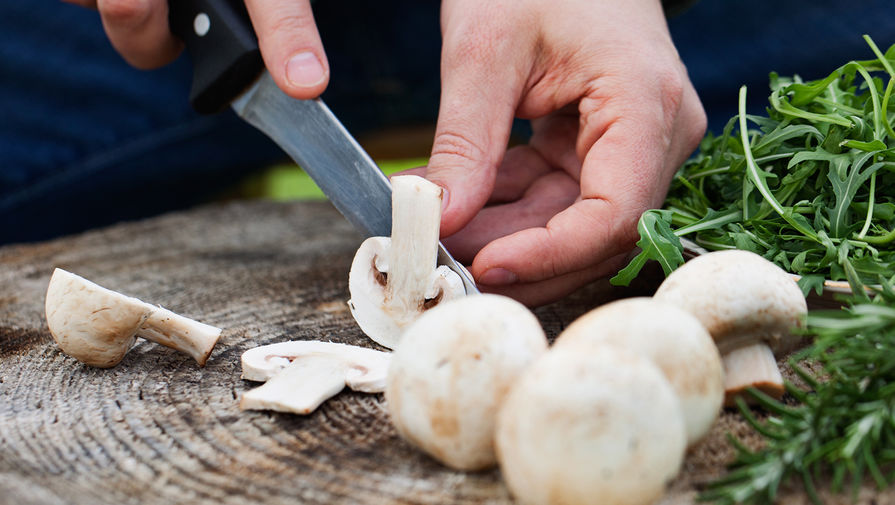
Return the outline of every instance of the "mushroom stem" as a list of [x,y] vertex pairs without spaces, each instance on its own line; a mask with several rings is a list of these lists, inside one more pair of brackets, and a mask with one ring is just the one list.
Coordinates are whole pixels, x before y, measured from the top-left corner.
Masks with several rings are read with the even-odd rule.
[[[725,396],[724,405],[728,407],[736,405],[735,398],[741,395],[748,387],[753,387],[777,399],[782,398],[784,391],[783,379],[772,350],[769,346],[763,343],[757,343],[735,349],[723,355],[722,360],[725,372]],[[744,395],[744,399],[748,401],[751,397]]]
[[414,176],[400,176],[392,179],[392,221],[391,244],[388,254],[389,267],[386,290],[386,310],[394,314],[418,314],[427,297],[436,295],[428,292],[432,285],[432,274],[437,264],[437,253],[443,192],[442,188],[420,177]]
[[318,356],[311,359],[293,361],[262,385],[243,394],[239,404],[241,410],[272,410],[282,412],[290,412],[304,415],[312,412],[326,400],[340,392],[345,386],[345,368],[340,359]]
[[153,307],[153,311],[140,327],[135,335],[185,353],[193,357],[200,366],[204,366],[221,333],[221,329],[182,316],[162,307]]

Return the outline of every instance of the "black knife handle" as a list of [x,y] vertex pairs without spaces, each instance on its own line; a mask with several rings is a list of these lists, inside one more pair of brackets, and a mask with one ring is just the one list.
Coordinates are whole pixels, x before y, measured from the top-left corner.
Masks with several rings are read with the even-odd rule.
[[193,62],[193,80],[190,95],[190,101],[194,109],[201,113],[214,113],[224,108],[257,77],[263,66],[256,36],[242,0],[169,0],[169,24],[172,32],[183,40]]

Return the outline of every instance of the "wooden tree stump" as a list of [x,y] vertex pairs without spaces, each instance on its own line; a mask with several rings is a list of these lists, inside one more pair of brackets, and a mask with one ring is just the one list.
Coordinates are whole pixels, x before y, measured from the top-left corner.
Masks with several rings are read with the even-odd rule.
[[[466,473],[450,470],[403,442],[390,424],[382,395],[367,395],[345,391],[308,416],[238,410],[238,396],[258,384],[240,379],[240,354],[251,347],[287,340],[314,339],[377,347],[357,327],[347,309],[347,271],[361,238],[327,203],[242,202],[209,206],[38,244],[0,247],[0,503],[27,504],[313,503],[317,504],[398,503],[512,503],[498,471]],[[185,355],[141,340],[117,367],[106,369],[89,368],[59,352],[46,326],[43,296],[54,267],[62,267],[101,285],[224,329],[223,336],[203,369]],[[721,474],[734,453],[723,437],[730,431],[749,440],[750,432],[735,413],[725,413],[708,439],[689,453],[683,473],[670,489],[665,503],[691,503],[700,485]],[[618,291],[599,283],[536,312],[551,339],[580,314],[612,298],[645,293],[645,287]],[[805,502],[803,495],[791,493],[793,501]],[[871,493],[867,501],[882,498]]]

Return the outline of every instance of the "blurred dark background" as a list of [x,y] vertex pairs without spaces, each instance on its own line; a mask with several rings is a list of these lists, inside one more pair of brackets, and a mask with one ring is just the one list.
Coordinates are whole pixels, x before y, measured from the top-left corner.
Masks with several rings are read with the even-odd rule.
[[[127,219],[140,218],[221,198],[248,176],[275,164],[289,162],[276,146],[228,112],[212,116],[197,116],[187,103],[191,72],[186,56],[165,68],[148,72],[129,68],[108,43],[96,12],[52,0],[0,3],[0,243],[41,240]],[[735,112],[739,86],[748,85],[751,112],[761,112],[766,103],[769,71],[815,80],[848,60],[873,58],[861,35],[869,33],[883,50],[895,42],[895,13],[890,0],[840,2],[792,0],[737,2],[729,0],[703,0],[668,21],[671,32],[709,116],[709,128],[717,133]],[[439,2],[428,0],[367,1],[363,0],[320,0],[314,3],[314,12],[331,66],[332,80],[323,98],[376,159],[426,157],[434,128],[439,90]],[[520,122],[514,130],[517,140],[524,140],[527,125]]]

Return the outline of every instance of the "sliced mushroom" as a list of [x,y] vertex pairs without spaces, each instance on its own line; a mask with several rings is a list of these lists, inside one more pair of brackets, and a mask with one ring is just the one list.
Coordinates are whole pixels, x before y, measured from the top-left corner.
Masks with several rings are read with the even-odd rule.
[[708,253],[692,259],[670,274],[653,296],[657,299],[674,304],[693,314],[711,334],[721,354],[725,371],[725,405],[732,405],[736,396],[749,387],[755,387],[776,398],[782,397],[784,390],[783,380],[774,356],[791,352],[802,339],[794,331],[803,326],[808,305],[799,287],[789,274],[775,264],[752,252],[737,250],[728,250]]
[[582,352],[574,346],[556,345],[523,372],[508,394],[498,414],[495,441],[502,475],[510,491],[520,504],[533,505],[599,503],[618,505],[650,505],[663,495],[667,485],[680,471],[685,451],[686,437],[681,407],[670,383],[651,360],[621,347],[609,345]]
[[652,360],[664,374],[673,388],[680,402],[687,432],[687,444],[691,445],[704,437],[710,430],[720,413],[724,396],[724,377],[721,358],[711,336],[696,317],[674,305],[647,297],[635,297],[612,302],[594,309],[577,319],[558,336],[554,347],[569,347],[587,354],[600,347],[611,346],[621,347]]
[[406,329],[401,344],[394,353],[388,376],[385,397],[392,422],[401,436],[436,459],[453,468],[463,470],[478,470],[494,465],[496,461],[493,446],[496,413],[507,391],[524,369],[547,349],[547,340],[538,320],[525,306],[509,298],[497,295],[483,294],[465,297],[441,304],[421,316]]
[[49,284],[45,304],[48,327],[55,340],[63,352],[88,365],[106,368],[118,364],[133,345],[138,336],[185,353],[193,357],[200,366],[204,365],[221,334],[221,329],[176,314],[171,311],[107,289],[70,272],[56,267]]
[[376,393],[384,391],[386,376],[391,355],[384,352],[338,343],[315,341],[290,341],[253,348],[242,354],[243,379],[255,381],[267,381],[264,385],[244,393],[240,401],[240,408],[244,410],[270,410],[308,415],[326,400],[339,393],[346,385],[354,391]]
[[465,295],[465,289],[459,275],[444,266],[437,266],[437,253],[443,190],[438,186],[418,176],[397,176],[392,178],[392,237],[370,237],[362,243],[353,260],[349,276],[350,299],[348,303],[353,316],[364,333],[378,343],[392,349],[396,347],[403,329],[425,311],[441,302]]

